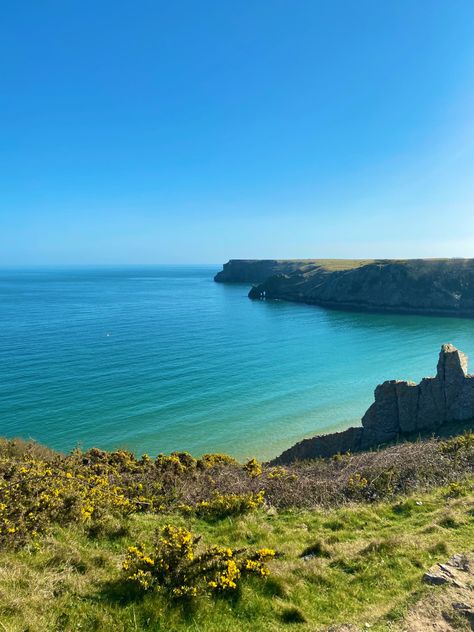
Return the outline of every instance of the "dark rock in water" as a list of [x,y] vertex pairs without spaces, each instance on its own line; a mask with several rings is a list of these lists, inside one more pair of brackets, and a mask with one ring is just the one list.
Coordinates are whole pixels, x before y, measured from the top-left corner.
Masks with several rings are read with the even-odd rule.
[[444,344],[441,349],[435,377],[424,378],[418,385],[412,382],[392,380],[385,382],[375,388],[375,400],[363,417],[361,427],[352,427],[342,432],[317,436],[300,442],[284,452],[271,463],[282,464],[297,460],[331,456],[349,451],[354,452],[370,449],[413,433],[431,431],[435,433],[444,423],[467,421],[474,418],[474,376],[467,374],[468,363],[467,356],[450,344]]

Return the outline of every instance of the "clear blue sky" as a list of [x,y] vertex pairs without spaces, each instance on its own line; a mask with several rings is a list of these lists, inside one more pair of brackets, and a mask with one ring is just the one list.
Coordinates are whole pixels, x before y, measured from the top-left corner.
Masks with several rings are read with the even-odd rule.
[[0,22],[0,264],[221,262],[233,257],[361,257],[474,256],[474,0],[266,0],[216,1],[25,0],[3,3]]

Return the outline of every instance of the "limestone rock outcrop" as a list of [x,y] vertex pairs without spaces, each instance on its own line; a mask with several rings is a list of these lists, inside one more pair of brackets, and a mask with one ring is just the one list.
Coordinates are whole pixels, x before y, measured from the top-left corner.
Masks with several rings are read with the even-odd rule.
[[349,451],[356,452],[370,449],[393,441],[400,437],[417,433],[435,432],[444,424],[452,422],[460,422],[474,419],[474,377],[468,374],[468,360],[466,355],[450,344],[444,344],[441,349],[435,377],[423,378],[419,384],[411,382],[394,380],[386,381],[376,387],[374,402],[364,414],[361,427],[353,427],[341,432],[318,436],[302,441],[280,455],[272,462],[281,464],[296,460],[330,456]]
[[261,283],[273,275],[282,273],[289,274],[310,268],[313,260],[245,260],[233,259],[223,265],[223,270],[219,272],[215,275],[214,280],[219,283]]
[[432,314],[474,317],[474,259],[360,260],[230,260],[214,279],[219,282],[246,282],[255,284],[248,296],[253,299],[276,299],[307,303],[335,309],[365,311]]
[[438,563],[432,566],[423,576],[423,581],[428,584],[437,585],[450,584],[458,588],[466,588],[468,584],[471,584],[474,579],[474,574],[473,555],[462,553],[453,555],[446,563]]

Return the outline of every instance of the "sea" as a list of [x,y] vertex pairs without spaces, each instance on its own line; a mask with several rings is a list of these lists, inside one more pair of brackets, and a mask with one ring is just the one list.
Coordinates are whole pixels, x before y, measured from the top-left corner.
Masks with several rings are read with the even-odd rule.
[[211,452],[224,452],[242,460],[252,457],[268,460],[304,437],[357,425],[372,400],[375,386],[388,378],[417,380],[435,373],[440,346],[449,341],[471,356],[474,352],[474,320],[425,316],[348,312],[280,301],[249,301],[248,284],[222,285],[212,280],[220,265],[159,265],[155,266],[45,267],[0,270],[0,435],[35,440],[62,451],[95,446],[105,449],[129,449],[138,455],[188,451],[196,456]]

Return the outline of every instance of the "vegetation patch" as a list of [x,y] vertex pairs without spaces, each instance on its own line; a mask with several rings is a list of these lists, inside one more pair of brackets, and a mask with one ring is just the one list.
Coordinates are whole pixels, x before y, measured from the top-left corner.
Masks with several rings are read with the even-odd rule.
[[126,557],[122,565],[126,580],[143,591],[152,590],[166,590],[168,594],[174,598],[186,598],[195,597],[199,594],[220,593],[236,590],[242,577],[251,574],[264,578],[270,573],[266,563],[276,555],[274,550],[266,548],[251,552],[216,545],[199,550],[200,538],[196,538],[191,532],[184,528],[166,525],[162,530],[153,547],[148,553],[142,545],[129,547]]
[[[474,541],[474,448],[469,435],[444,441],[433,440],[395,446],[384,451],[297,464],[283,468],[245,466],[219,455],[196,459],[185,453],[137,458],[128,452],[77,451],[65,456],[34,444],[17,441],[0,441],[1,546],[0,551],[0,627],[10,632],[70,632],[80,630],[208,632],[252,632],[256,629],[279,631],[293,627],[310,632],[348,624],[362,629],[367,622],[374,631],[403,629],[406,614],[421,600],[434,601],[443,591],[423,584],[424,571],[456,553],[470,550]],[[390,479],[380,477],[384,463],[391,472]]]

